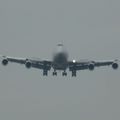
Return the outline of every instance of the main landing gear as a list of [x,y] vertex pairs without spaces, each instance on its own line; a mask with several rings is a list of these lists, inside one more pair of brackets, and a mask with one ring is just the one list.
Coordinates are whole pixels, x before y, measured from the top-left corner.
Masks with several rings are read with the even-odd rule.
[[[43,76],[48,76],[48,70],[43,70]],[[76,77],[76,70],[72,70],[72,77]],[[67,72],[65,71],[63,71],[62,74],[62,76],[67,76]],[[55,70],[52,74],[53,76],[57,76],[57,72]]]
[[62,72],[62,76],[67,76],[67,72],[63,71],[65,72]]
[[[62,76],[67,76],[67,72],[65,70],[63,73],[62,71]],[[55,70],[52,74],[53,76],[57,76],[57,72]]]
[[73,70],[72,73],[72,77],[76,77],[76,70]]
[[43,70],[43,76],[48,76],[48,70]]
[[57,72],[55,70],[53,73],[53,76],[57,76]]

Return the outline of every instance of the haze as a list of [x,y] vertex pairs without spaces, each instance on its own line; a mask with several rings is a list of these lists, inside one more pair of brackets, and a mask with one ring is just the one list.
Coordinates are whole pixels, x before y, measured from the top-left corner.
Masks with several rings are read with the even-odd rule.
[[[70,59],[75,59],[77,60],[82,59],[103,60],[120,59],[120,13],[119,15],[120,7],[120,1],[116,0],[72,0],[2,0],[0,2],[0,54],[19,57],[38,57],[42,59],[52,59],[52,52],[58,43],[63,43],[70,54]],[[49,77],[42,77],[42,71],[33,69],[28,70],[23,66],[11,63],[6,67],[0,66],[0,119],[3,120],[66,120],[120,120],[120,93],[119,95],[120,87],[120,68],[116,71],[109,67],[102,67],[92,72],[88,71],[79,71],[76,78],[71,78],[71,73],[69,73],[67,77],[62,77],[60,73],[57,77],[53,77],[51,72],[49,73]]]

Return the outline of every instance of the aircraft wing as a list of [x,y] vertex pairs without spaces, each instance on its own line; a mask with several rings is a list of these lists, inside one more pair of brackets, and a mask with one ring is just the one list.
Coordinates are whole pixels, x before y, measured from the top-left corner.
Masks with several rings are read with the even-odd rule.
[[52,62],[51,61],[43,60],[32,59],[24,58],[18,58],[6,56],[1,56],[2,58],[2,63],[3,65],[7,65],[9,62],[21,64],[25,65],[26,68],[31,68],[31,67],[39,69],[44,69],[42,70],[47,71],[51,69]]
[[[48,71],[52,68],[50,67],[53,67],[53,65],[52,61],[47,60],[43,60],[32,58],[28,59],[30,58],[20,58],[5,56],[1,56],[2,58],[2,63],[5,67],[9,62],[14,63],[16,63],[24,65],[27,68],[34,68],[43,70],[43,75],[48,75]],[[71,72],[72,70],[72,76],[76,76],[76,71],[81,70],[93,70],[97,67],[105,66],[109,66],[111,65],[113,69],[117,69],[119,65],[118,64],[119,60],[110,60],[106,61],[108,60],[104,61],[90,61],[92,60],[88,61],[90,60],[80,61],[78,62],[74,60],[75,61],[69,61],[68,63],[68,67]]]
[[117,69],[118,67],[118,62],[120,61],[116,60],[112,60],[110,61],[84,61],[86,62],[82,61],[78,62],[74,61],[69,62],[69,70],[71,71],[84,70],[89,69],[90,70],[94,70],[95,67],[108,66],[110,66],[111,65],[113,69]]

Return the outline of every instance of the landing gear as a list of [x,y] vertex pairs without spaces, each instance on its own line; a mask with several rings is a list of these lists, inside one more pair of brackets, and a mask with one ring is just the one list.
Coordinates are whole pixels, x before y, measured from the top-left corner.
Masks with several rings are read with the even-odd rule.
[[47,70],[43,70],[43,76],[47,76],[48,75],[48,71]]
[[62,72],[62,76],[67,76],[67,72],[63,71],[65,72]]
[[73,70],[72,73],[72,77],[76,77],[76,70]]
[[57,76],[57,72],[55,70],[53,73],[53,76]]
[[[62,76],[67,76],[67,72],[65,70],[63,73],[62,71]],[[52,74],[53,76],[57,76],[57,73],[55,69],[54,72]]]

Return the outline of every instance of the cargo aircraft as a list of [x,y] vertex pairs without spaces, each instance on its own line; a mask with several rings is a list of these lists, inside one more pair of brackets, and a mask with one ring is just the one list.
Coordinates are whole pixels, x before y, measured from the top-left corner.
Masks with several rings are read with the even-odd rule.
[[119,65],[119,63],[118,65],[119,60],[114,60],[102,61],[86,60],[82,60],[78,61],[74,60],[69,60],[68,58],[68,54],[64,49],[64,48],[63,44],[58,44],[57,47],[58,48],[54,54],[53,55],[53,60],[44,60],[28,58],[20,58],[5,56],[1,55],[2,59],[2,65],[6,66],[10,62],[26,65],[24,66],[29,69],[32,68],[41,69],[43,72],[43,76],[47,76],[48,75],[48,71],[50,71],[52,67],[53,71],[52,74],[53,76],[57,76],[57,71],[62,71],[62,76],[67,76],[67,70],[68,68],[71,73],[72,73],[72,77],[76,77],[76,72],[82,70],[88,70],[92,71],[96,68],[94,67],[109,66],[110,66],[110,64],[113,69],[118,69]]

